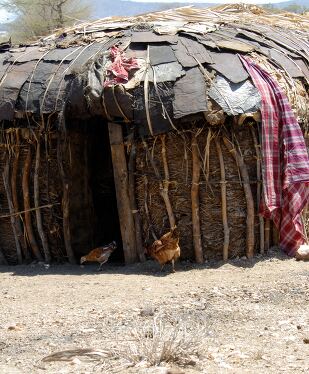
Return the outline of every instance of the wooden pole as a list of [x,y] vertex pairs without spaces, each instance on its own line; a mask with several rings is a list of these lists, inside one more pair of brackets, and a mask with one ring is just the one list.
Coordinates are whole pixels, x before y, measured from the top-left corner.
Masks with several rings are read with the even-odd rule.
[[15,156],[13,161],[11,177],[11,187],[13,207],[14,212],[16,216],[16,228],[17,234],[25,260],[28,262],[31,260],[31,255],[28,249],[27,244],[25,238],[25,233],[21,217],[21,214],[16,214],[19,210],[19,206],[17,188],[17,180],[18,170],[20,155],[20,144],[19,129],[16,129],[16,141],[15,153],[14,151]]
[[136,200],[135,191],[135,178],[136,154],[136,147],[135,143],[133,139],[132,140],[128,166],[129,182],[129,193],[131,205],[131,210],[133,214],[135,228],[136,246],[137,251],[139,259],[142,263],[146,260],[143,248],[142,234],[141,223],[141,219]]
[[11,190],[9,182],[9,173],[10,159],[8,156],[7,158],[3,173],[2,175],[8,203],[9,211],[11,215],[10,219],[15,242],[18,264],[22,264],[22,251],[17,232],[17,223],[16,221],[18,217],[12,215],[14,212],[14,206],[13,206]]
[[42,261],[43,259],[36,241],[31,220],[30,203],[29,180],[30,179],[31,159],[31,146],[29,146],[24,166],[22,182],[23,197],[24,201],[25,219],[25,224],[27,235],[29,242],[31,248],[34,254],[38,261]]
[[204,262],[202,246],[200,224],[199,198],[199,191],[200,169],[200,162],[199,153],[196,135],[193,132],[191,141],[192,157],[192,164],[193,168],[192,175],[191,198],[192,210],[192,219],[193,241],[194,245],[195,257],[197,263],[202,263]]
[[264,236],[265,234],[265,251],[267,252],[270,248],[270,219],[265,219],[265,226],[264,228],[265,232]]
[[[257,178],[258,182],[257,187],[257,209],[259,212],[259,207],[261,199],[262,176],[261,173],[261,153],[260,146],[258,143],[254,127],[250,126],[252,136],[255,148],[257,161],[256,165],[257,169]],[[260,253],[264,255],[265,249],[265,245],[264,224],[264,220],[263,216],[259,214],[259,221],[260,243]]]
[[152,223],[150,217],[148,205],[148,179],[146,175],[143,176],[144,184],[144,205],[145,215],[148,222],[149,230],[154,240],[158,240],[158,238],[155,232],[154,231]]
[[246,239],[247,245],[246,254],[248,258],[252,258],[254,254],[254,240],[255,242],[254,233],[254,202],[252,194],[248,172],[245,164],[243,158],[230,141],[230,140],[223,135],[223,141],[227,149],[231,154],[234,158],[239,168],[242,180],[247,206],[247,228]]
[[230,230],[229,230],[227,214],[227,208],[226,187],[225,168],[224,161],[222,151],[219,138],[217,136],[215,140],[216,144],[217,152],[219,160],[220,166],[221,182],[220,180],[221,190],[221,202],[222,218],[224,233],[223,256],[223,261],[227,261],[228,260],[229,238]]
[[45,234],[44,231],[42,220],[41,210],[39,209],[40,203],[39,180],[40,158],[41,157],[40,150],[40,134],[39,134],[37,143],[35,163],[34,178],[34,203],[36,210],[35,210],[37,226],[38,231],[42,244],[44,255],[45,260],[46,264],[51,262],[51,257],[50,253],[47,239]]
[[109,132],[109,136],[113,166],[115,187],[116,191],[117,203],[121,234],[122,238],[124,255],[126,264],[132,263],[136,262],[138,258],[137,254],[135,232],[134,218],[132,213],[129,189],[127,165],[123,141],[122,128],[120,124],[112,123],[108,123]]
[[59,133],[57,144],[57,155],[58,167],[60,174],[63,186],[62,206],[63,224],[63,232],[66,251],[68,259],[71,264],[75,264],[76,260],[74,254],[71,243],[70,220],[70,213],[69,204],[70,200],[69,191],[69,186],[68,179],[65,172],[63,164],[62,146],[61,137]]
[[273,244],[274,246],[278,246],[279,244],[279,232],[273,220],[272,231],[273,236],[272,238]]
[[[168,167],[166,170],[167,160],[163,161],[163,164],[166,163],[165,168],[165,184],[164,181],[163,182],[158,168],[152,155],[149,151],[148,146],[147,148],[147,144],[143,139],[143,145],[146,151],[147,155],[148,158],[152,166],[159,184],[159,192],[165,204],[165,205],[168,215],[171,230],[172,229],[176,227],[176,223],[171,203],[169,198],[167,184],[169,184],[169,180]],[[162,153],[163,158],[166,157],[166,154],[164,155],[165,150],[163,150]],[[162,144],[162,150],[164,146],[165,148],[165,143]]]
[[160,192],[163,199],[165,201],[166,207],[168,214],[170,226],[171,229],[174,229],[176,226],[176,222],[171,203],[169,197],[169,193],[168,195],[170,181],[169,178],[169,171],[166,152],[166,148],[165,135],[161,135],[161,139],[162,149],[161,148],[162,159],[164,170],[164,178],[163,182],[160,187]]

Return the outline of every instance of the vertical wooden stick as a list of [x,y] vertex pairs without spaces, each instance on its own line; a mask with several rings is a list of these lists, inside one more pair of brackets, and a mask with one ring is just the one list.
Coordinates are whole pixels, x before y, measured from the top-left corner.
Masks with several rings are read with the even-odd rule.
[[50,263],[51,259],[50,250],[49,252],[48,242],[46,237],[44,231],[42,220],[41,210],[37,209],[40,205],[39,179],[40,157],[41,157],[40,150],[40,134],[38,134],[38,139],[37,144],[35,161],[34,180],[34,205],[36,209],[35,213],[36,215],[36,219],[38,232],[41,240],[44,254],[45,261],[46,263]]
[[230,141],[230,140],[223,135],[223,141],[227,149],[231,154],[234,158],[239,167],[240,172],[242,179],[244,191],[246,199],[247,207],[247,233],[246,237],[247,247],[246,254],[248,258],[252,258],[254,254],[254,204],[250,183],[248,172],[245,164],[243,158]]
[[9,210],[11,216],[10,219],[15,242],[18,264],[22,264],[22,252],[17,232],[17,221],[16,223],[17,218],[19,218],[14,215],[14,208],[12,200],[11,190],[9,182],[9,173],[10,159],[8,156],[6,162],[4,169],[2,176],[3,176],[3,180],[7,198]]
[[71,243],[70,220],[70,213],[69,204],[70,200],[69,193],[69,185],[67,177],[64,170],[63,162],[62,147],[61,140],[61,136],[59,133],[57,144],[57,155],[58,167],[60,174],[63,186],[62,208],[63,220],[63,232],[66,251],[68,259],[71,264],[75,264],[76,260],[74,254]]
[[270,219],[265,219],[265,229],[264,227],[265,232],[264,237],[265,235],[265,251],[267,252],[269,250],[270,246]]
[[[250,125],[250,128],[255,148],[257,161],[257,181],[258,179],[257,186],[257,211],[259,211],[259,207],[261,199],[262,176],[261,173],[261,154],[260,147],[258,143],[254,127]],[[260,253],[264,255],[265,249],[264,228],[264,218],[259,213],[259,221],[260,243]]]
[[146,175],[143,177],[144,183],[144,190],[145,194],[144,199],[144,206],[146,218],[148,222],[149,229],[154,240],[158,240],[158,238],[152,226],[152,223],[150,217],[148,205],[148,179]]
[[135,179],[136,153],[136,146],[134,140],[132,139],[131,149],[129,159],[128,169],[129,177],[129,193],[131,205],[131,208],[133,215],[135,227],[136,244],[138,256],[140,261],[143,262],[146,260],[143,248],[142,234],[141,223],[141,219],[136,200],[135,191]]
[[[16,142],[15,153],[14,151],[15,156],[13,161],[11,177],[11,186],[12,196],[13,208],[15,213],[19,211],[19,206],[17,188],[17,180],[18,170],[20,155],[20,144],[19,129],[16,129],[16,137],[15,144]],[[17,234],[25,260],[28,262],[31,260],[31,255],[28,249],[27,244],[25,238],[25,234],[22,222],[21,215],[16,216],[16,228]]]
[[223,257],[223,261],[227,261],[228,260],[229,238],[229,234],[230,232],[228,224],[227,211],[226,185],[225,172],[225,168],[223,156],[219,138],[217,136],[215,140],[216,144],[217,152],[219,160],[220,166],[221,182],[220,180],[221,190],[221,202],[222,218],[224,233]]
[[31,207],[30,202],[30,197],[29,184],[31,164],[31,146],[29,146],[24,166],[22,182],[23,197],[24,201],[25,219],[25,223],[27,235],[29,242],[31,248],[34,254],[38,261],[42,261],[43,259],[36,241],[31,220],[31,212],[29,211]]
[[136,262],[138,257],[137,256],[135,232],[134,220],[132,212],[129,191],[127,164],[126,159],[121,125],[114,123],[108,123],[109,131],[109,135],[114,174],[114,178],[116,193],[119,218],[125,261],[127,264]]
[[273,243],[274,246],[278,246],[279,244],[279,232],[276,226],[273,221],[272,233],[273,235],[272,239]]
[[[152,166],[159,184],[159,192],[165,204],[166,209],[168,214],[169,222],[172,230],[175,226],[176,228],[176,223],[171,203],[169,198],[167,186],[162,182],[162,179],[158,168],[154,160],[152,155],[149,151],[149,150],[145,141],[143,139],[143,145],[146,151],[149,160]],[[162,154],[163,158],[165,157],[164,154],[165,151],[163,149]],[[167,177],[169,183],[169,176],[168,174],[164,176]],[[165,148],[165,143],[162,144],[162,150],[164,146]],[[165,174],[168,170],[168,168],[165,172]]]
[[191,199],[192,207],[192,221],[193,239],[195,254],[195,258],[197,263],[204,263],[203,254],[201,236],[200,223],[199,200],[199,191],[200,169],[200,162],[198,146],[196,136],[193,132],[191,141],[192,155],[192,165],[193,169],[192,174]]
[[166,148],[165,135],[161,135],[161,141],[162,147],[161,149],[162,159],[164,170],[164,179],[162,184],[160,188],[161,194],[165,202],[168,214],[170,226],[171,230],[172,229],[176,227],[176,222],[171,203],[170,201],[168,191],[169,193],[169,186],[170,182],[169,171],[166,152]]

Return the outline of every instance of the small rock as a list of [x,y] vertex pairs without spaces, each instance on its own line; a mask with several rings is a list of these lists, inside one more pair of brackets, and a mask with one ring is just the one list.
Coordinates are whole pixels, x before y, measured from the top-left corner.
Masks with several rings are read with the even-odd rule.
[[155,309],[152,307],[151,306],[143,308],[140,312],[140,316],[146,317],[147,316],[153,316],[155,312]]
[[17,324],[18,325],[12,325],[8,327],[8,330],[11,331],[20,331],[22,330],[21,326]]
[[76,356],[75,359],[74,357],[70,363],[72,365],[77,365],[81,364],[81,362]]
[[303,341],[305,344],[309,344],[309,338],[304,338]]

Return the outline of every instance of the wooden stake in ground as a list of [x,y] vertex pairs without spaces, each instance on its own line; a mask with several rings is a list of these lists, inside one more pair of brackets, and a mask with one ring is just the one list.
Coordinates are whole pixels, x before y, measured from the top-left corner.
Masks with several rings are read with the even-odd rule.
[[42,261],[43,259],[38,246],[34,235],[33,228],[31,220],[31,212],[28,210],[31,209],[30,200],[29,184],[31,164],[31,146],[29,146],[27,155],[25,161],[23,173],[22,183],[23,197],[24,201],[25,219],[25,224],[28,240],[33,253],[38,261]]
[[37,143],[35,163],[34,180],[34,202],[36,210],[35,212],[38,232],[42,243],[45,261],[46,263],[50,263],[51,259],[50,250],[49,252],[48,242],[45,234],[44,231],[42,220],[41,210],[37,209],[40,205],[39,179],[40,159],[40,133],[39,136]]
[[223,156],[219,138],[217,136],[215,139],[217,152],[219,160],[220,168],[221,179],[220,183],[221,187],[221,202],[222,220],[224,232],[223,258],[223,261],[228,261],[229,239],[230,230],[228,225],[227,210],[226,186],[225,172],[225,168]]
[[[260,146],[258,143],[254,127],[250,126],[252,136],[255,148],[257,161],[256,166],[257,164],[257,181],[258,179],[257,186],[257,209],[259,212],[259,207],[261,199],[262,176],[261,173],[261,155]],[[260,254],[264,254],[265,249],[264,234],[264,219],[259,213],[259,221],[260,243]]]
[[265,251],[268,251],[270,247],[270,219],[265,219]]
[[165,174],[165,179],[163,182],[158,168],[155,162],[151,153],[150,153],[146,142],[143,139],[143,145],[146,151],[149,160],[153,168],[154,172],[159,184],[159,192],[165,204],[169,220],[171,230],[176,227],[176,223],[171,203],[169,198],[168,189],[169,179],[169,175],[166,157],[166,153],[165,138],[162,144],[162,149],[161,151],[162,155]]
[[128,166],[129,180],[129,193],[131,205],[131,209],[133,214],[135,228],[136,246],[137,251],[139,259],[142,262],[146,261],[143,247],[142,234],[141,223],[141,219],[136,200],[135,193],[135,177],[136,155],[136,146],[133,139],[132,140],[130,153]]
[[254,233],[254,202],[252,192],[251,190],[249,177],[247,169],[242,156],[236,149],[233,144],[227,137],[223,136],[223,141],[227,149],[234,158],[239,168],[242,180],[244,192],[245,194],[247,206],[247,230],[246,241],[247,243],[246,254],[248,258],[252,258],[254,254],[254,240],[255,242]]
[[[11,177],[11,186],[12,198],[14,213],[17,213],[19,210],[19,206],[17,188],[17,180],[18,170],[20,155],[20,144],[19,129],[16,129],[16,136],[14,152],[15,157],[13,161]],[[22,218],[21,214],[16,217],[16,229],[18,238],[21,245],[22,251],[26,262],[29,262],[31,259],[31,255],[28,249],[27,244],[25,238],[24,226],[22,222]]]
[[138,258],[137,254],[136,243],[134,219],[133,217],[129,192],[129,187],[127,165],[125,151],[123,141],[122,128],[120,124],[114,123],[108,123],[112,159],[113,165],[115,187],[116,191],[117,203],[119,218],[125,261],[127,264],[136,262]]
[[9,173],[10,159],[8,156],[7,158],[3,173],[2,175],[8,203],[9,211],[11,215],[10,219],[16,247],[16,252],[17,256],[18,264],[22,264],[22,252],[20,243],[18,237],[17,223],[16,221],[18,217],[14,216],[14,209],[9,181]]
[[192,211],[192,221],[193,239],[195,254],[195,258],[197,263],[202,263],[204,262],[202,246],[200,225],[199,196],[199,191],[200,169],[200,159],[197,141],[196,134],[192,133],[191,145],[192,153],[192,168],[193,166],[192,175],[191,197]]
[[171,230],[172,229],[176,227],[176,222],[171,203],[170,201],[168,192],[169,192],[170,179],[169,174],[169,169],[167,160],[166,143],[165,141],[166,139],[165,135],[161,135],[161,141],[162,147],[161,149],[162,159],[164,170],[164,178],[163,182],[160,187],[160,193],[165,203],[168,214],[170,226]]
[[57,155],[58,167],[60,174],[63,186],[62,206],[63,222],[63,232],[66,251],[68,259],[71,264],[75,264],[76,260],[74,254],[71,243],[70,220],[69,201],[70,203],[69,196],[69,185],[68,180],[66,176],[63,164],[62,143],[61,137],[59,134],[57,145]]
[[150,217],[148,205],[148,179],[146,175],[143,176],[144,184],[144,208],[145,214],[148,224],[149,230],[154,240],[158,240],[158,238],[155,232],[154,231],[152,223]]
[[279,232],[274,222],[273,221],[272,234],[273,234],[272,237],[272,242],[274,246],[278,246],[279,245],[279,241],[280,237]]

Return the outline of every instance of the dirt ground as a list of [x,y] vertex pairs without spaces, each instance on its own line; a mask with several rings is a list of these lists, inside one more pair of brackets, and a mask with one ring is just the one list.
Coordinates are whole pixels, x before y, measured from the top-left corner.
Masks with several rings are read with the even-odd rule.
[[[160,273],[158,265],[152,261],[128,267],[107,264],[101,273],[95,273],[96,265],[89,264],[84,267],[65,265],[52,266],[47,269],[40,265],[9,267],[0,267],[1,297],[0,330],[0,372],[5,373],[165,373],[309,373],[309,263],[299,262],[272,252],[272,257],[257,258],[250,262],[240,259],[224,264],[206,264],[200,267],[187,263],[177,263],[177,274]],[[58,351],[91,348],[99,350],[90,356],[74,355],[66,361],[41,361],[45,357]]]

